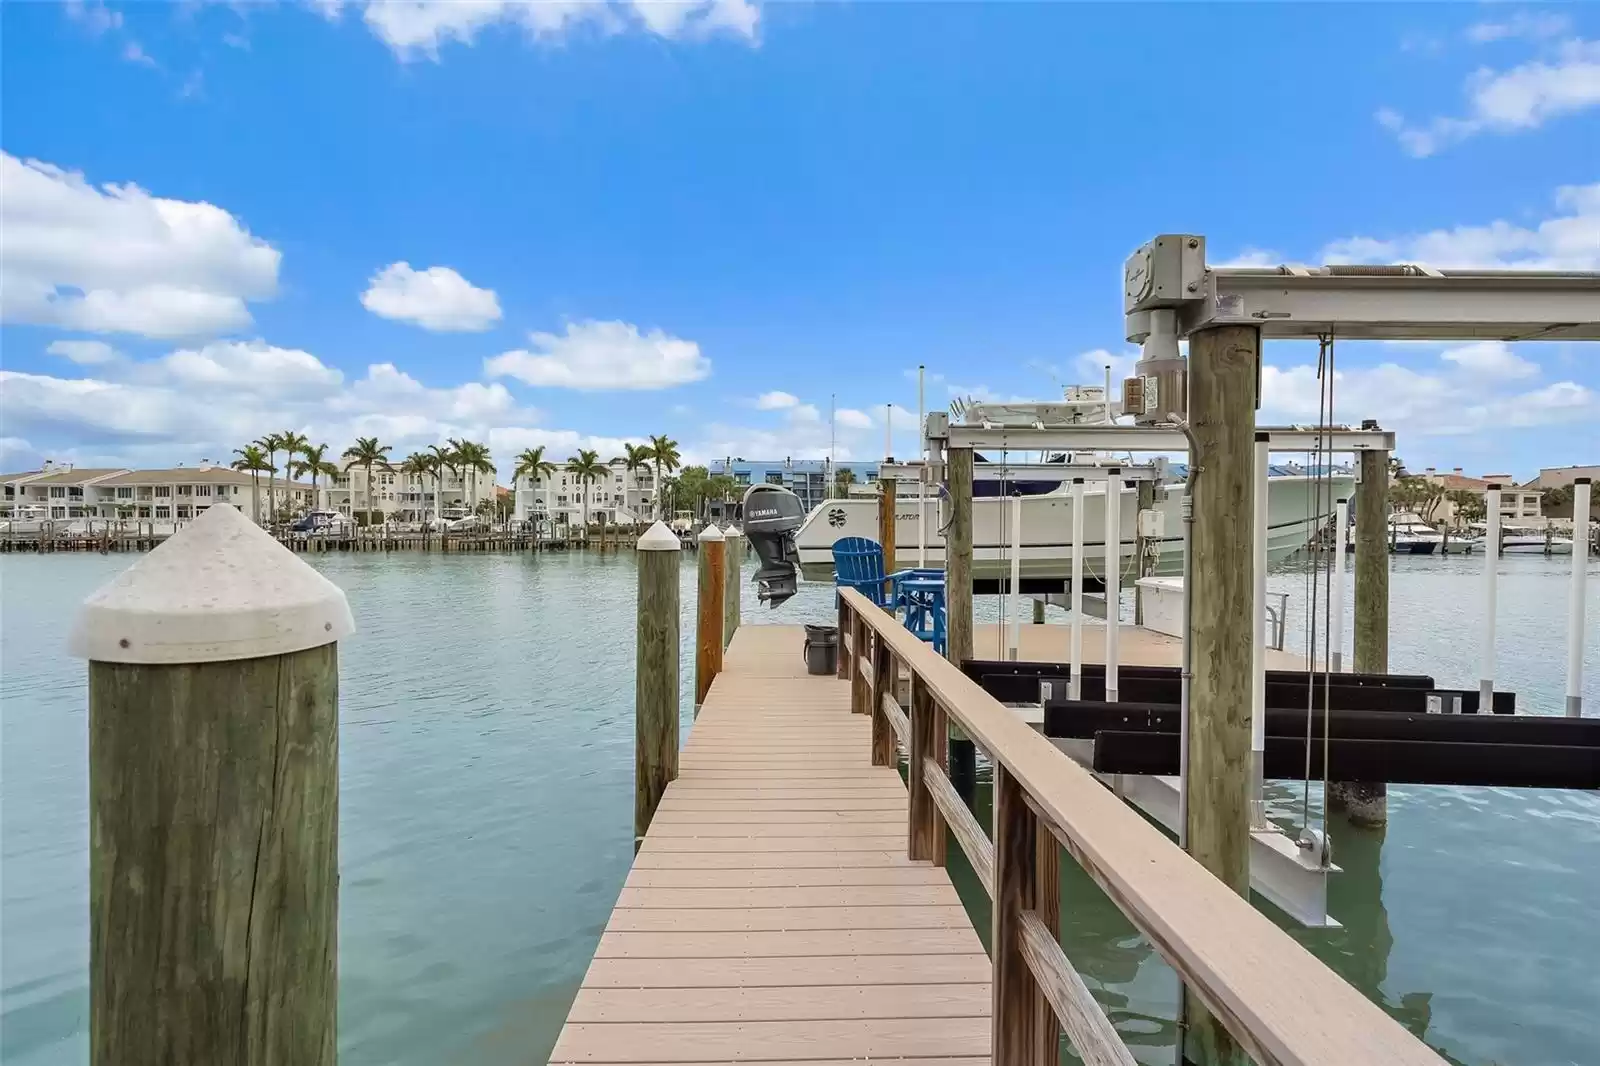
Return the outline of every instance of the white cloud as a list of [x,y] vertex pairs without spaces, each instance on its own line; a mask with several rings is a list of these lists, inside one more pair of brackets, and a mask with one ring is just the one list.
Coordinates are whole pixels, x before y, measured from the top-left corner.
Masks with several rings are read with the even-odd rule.
[[1429,157],[1444,148],[1485,132],[1504,134],[1537,128],[1550,120],[1600,105],[1600,41],[1565,40],[1548,56],[1501,71],[1482,66],[1466,81],[1467,113],[1464,117],[1437,117],[1421,125],[1411,125],[1393,108],[1381,108],[1374,118],[1397,137],[1406,153],[1416,157]]
[[1140,352],[1136,350],[1114,353],[1105,349],[1095,349],[1078,356],[1074,364],[1082,384],[1103,384],[1107,365],[1111,368],[1113,391],[1119,390],[1122,380],[1132,374],[1134,366],[1140,357]]
[[[758,34],[760,9],[748,0],[630,0],[624,3],[601,0],[370,0],[361,7],[367,27],[403,59],[421,55],[438,60],[440,46],[451,41],[469,45],[488,27],[503,26],[518,29],[537,41],[558,41],[585,26],[605,35],[637,29],[667,39],[700,39],[725,34],[754,42]],[[317,7],[329,18],[339,17],[343,6],[335,0],[318,0]]]
[[[1415,369],[1390,362],[1336,371],[1334,386],[1336,421],[1372,418],[1409,436],[1454,436],[1589,421],[1600,417],[1600,394],[1574,381],[1561,381],[1516,393],[1506,386],[1538,376],[1538,368],[1500,342],[1485,342],[1451,348],[1439,352],[1440,367]],[[1302,423],[1315,421],[1319,412],[1319,387],[1314,366],[1304,365],[1285,368],[1269,364],[1263,367],[1262,423]]]
[[81,365],[94,365],[112,362],[120,358],[120,353],[110,345],[102,341],[61,339],[53,342],[46,349],[47,353],[63,357]]
[[86,463],[157,466],[230,456],[233,449],[267,432],[291,427],[340,451],[358,436],[376,435],[399,456],[453,436],[489,441],[502,465],[511,456],[510,444],[522,440],[549,441],[563,447],[580,440],[607,451],[613,440],[543,425],[540,412],[519,404],[502,383],[467,382],[449,387],[429,387],[389,362],[370,365],[352,380],[311,353],[255,342],[219,342],[140,362],[124,358],[93,366],[82,379],[0,370],[0,421],[13,433],[53,455]]
[[1540,39],[1559,36],[1569,31],[1571,27],[1571,21],[1567,16],[1550,12],[1517,12],[1507,19],[1498,21],[1477,23],[1469,27],[1466,32],[1468,39],[1477,43],[1487,43],[1512,38]]
[[696,342],[676,338],[658,329],[642,335],[637,326],[619,321],[568,323],[564,334],[536,332],[529,335],[533,350],[513,350],[485,360],[485,372],[492,377],[510,376],[530,385],[566,388],[586,391],[662,389],[703,379],[711,373],[711,360],[702,355]]
[[845,408],[836,410],[834,415],[837,425],[844,428],[854,430],[861,430],[870,429],[873,425],[873,418],[864,412],[855,409]]
[[157,61],[143,50],[142,46],[136,41],[129,40],[124,46],[122,54],[125,61],[154,68],[160,67]]
[[756,408],[762,410],[779,410],[793,408],[799,405],[800,401],[797,397],[789,393],[775,390],[763,394],[757,397],[755,404]]
[[1513,352],[1507,343],[1500,341],[1483,341],[1443,351],[1441,358],[1479,376],[1494,380],[1517,379],[1537,376],[1539,369],[1537,364],[1525,359]]
[[501,319],[502,314],[495,291],[476,287],[451,268],[436,265],[417,272],[405,261],[388,265],[372,277],[368,289],[361,295],[361,303],[369,311],[384,318],[410,322],[433,331],[484,331]]
[[81,175],[46,163],[0,154],[0,229],[6,236],[0,248],[0,316],[4,321],[48,325],[90,332],[127,332],[165,339],[211,335],[247,327],[252,321],[245,302],[275,295],[281,253],[250,233],[237,218],[213,204],[156,198],[133,184],[93,186]]
[[1418,263],[1440,268],[1507,267],[1530,269],[1600,270],[1600,183],[1584,186],[1562,186],[1555,195],[1557,214],[1530,228],[1499,220],[1483,225],[1454,227],[1390,239],[1352,237],[1333,242],[1322,251],[1323,263],[1399,262]]
[[68,18],[85,26],[91,34],[99,35],[122,26],[124,18],[120,12],[109,9],[99,0],[86,3],[82,0],[67,0],[64,10]]

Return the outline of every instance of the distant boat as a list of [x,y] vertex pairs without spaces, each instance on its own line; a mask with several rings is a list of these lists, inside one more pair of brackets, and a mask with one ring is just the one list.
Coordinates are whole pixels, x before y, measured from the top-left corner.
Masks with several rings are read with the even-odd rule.
[[[1333,500],[1352,496],[1355,476],[1348,470],[1336,470],[1318,479],[1299,472],[1268,477],[1268,562],[1276,562],[1303,548],[1334,514]],[[1071,490],[1066,482],[1026,481],[1011,484],[1022,493],[1022,540],[1020,571],[1024,578],[1071,580]],[[826,500],[811,511],[796,537],[802,573],[807,580],[831,580],[833,542],[849,535],[878,540],[878,496],[874,495]],[[973,501],[973,566],[976,579],[999,578],[1009,573],[1012,537],[1009,499],[979,493]],[[1173,482],[1154,508],[1161,516],[1162,534],[1153,539],[1157,556],[1153,573],[1165,575],[1182,573],[1181,481]],[[1104,481],[1084,484],[1084,560],[1086,576],[1099,578],[1103,565]],[[916,565],[918,513],[914,486],[899,486],[896,504],[896,566]],[[944,566],[944,526],[949,516],[948,503],[931,494],[926,500],[927,558],[930,567]],[[1137,490],[1124,487],[1119,493],[1121,512],[1119,553],[1124,571],[1129,569],[1136,547]],[[975,487],[981,492],[998,483],[979,481]]]
[[1443,535],[1414,515],[1401,514],[1392,517],[1389,522],[1391,551],[1396,554],[1429,555],[1440,549],[1444,539]]
[[1543,532],[1523,527],[1502,527],[1501,554],[1557,554],[1570,555],[1574,549],[1571,538],[1552,535],[1548,541]]
[[343,536],[348,534],[354,530],[354,520],[339,512],[332,510],[312,510],[289,525],[289,532],[302,535]]

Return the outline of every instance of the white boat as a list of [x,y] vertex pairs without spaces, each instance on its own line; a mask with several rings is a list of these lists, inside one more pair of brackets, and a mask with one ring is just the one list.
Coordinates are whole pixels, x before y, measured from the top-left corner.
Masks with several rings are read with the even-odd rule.
[[1444,536],[1413,514],[1400,514],[1391,517],[1388,524],[1391,551],[1396,554],[1428,555],[1436,552],[1443,543]]
[[[1268,559],[1277,562],[1305,546],[1315,531],[1324,526],[1334,512],[1334,500],[1352,496],[1355,476],[1350,471],[1336,471],[1320,479],[1293,473],[1268,478]],[[1025,579],[1071,579],[1071,485],[1063,483],[1040,494],[1023,496],[1020,573]],[[809,580],[832,580],[832,544],[841,537],[858,536],[878,540],[878,498],[874,495],[827,500],[813,509],[795,537],[803,576]],[[973,500],[973,563],[975,579],[999,578],[1009,574],[1011,555],[1010,500],[990,495]],[[1162,535],[1157,538],[1156,574],[1180,574],[1182,569],[1181,482],[1158,488],[1155,509],[1161,516]],[[1084,571],[1087,578],[1100,578],[1104,560],[1104,483],[1084,485]],[[915,483],[897,485],[896,518],[896,567],[917,566],[919,537]],[[928,566],[944,567],[944,527],[950,516],[948,501],[933,498],[931,486],[925,506]],[[1120,564],[1131,585],[1135,547],[1137,491],[1126,487],[1120,491]]]
[[1543,532],[1523,527],[1502,527],[1501,554],[1555,554],[1570,555],[1573,550],[1573,543],[1570,537],[1552,535],[1548,543]]
[[291,533],[301,537],[314,535],[342,537],[350,535],[355,527],[354,521],[348,516],[334,510],[314,509],[293,522],[289,528]]

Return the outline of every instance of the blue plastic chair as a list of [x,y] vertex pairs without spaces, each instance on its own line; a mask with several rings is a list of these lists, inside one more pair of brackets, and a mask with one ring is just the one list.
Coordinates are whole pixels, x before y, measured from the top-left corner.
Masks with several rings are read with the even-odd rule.
[[882,545],[875,541],[861,537],[844,537],[835,542],[832,549],[837,587],[855,588],[880,608],[889,609],[893,607],[893,594],[889,587],[889,576],[886,572]]

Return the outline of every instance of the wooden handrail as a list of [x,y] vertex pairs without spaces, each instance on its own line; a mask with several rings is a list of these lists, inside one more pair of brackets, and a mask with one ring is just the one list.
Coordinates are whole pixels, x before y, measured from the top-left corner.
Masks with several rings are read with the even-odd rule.
[[992,898],[994,890],[994,851],[993,846],[968,807],[955,790],[944,770],[930,757],[923,762],[923,778],[926,789],[943,816],[952,834],[956,838],[984,889]]
[[[852,588],[840,590],[841,620],[872,630],[876,638],[958,726],[1022,787],[1041,825],[1066,848],[1251,1056],[1264,1066],[1443,1066],[1440,1057],[1205,869],[1105,787],[898,622]],[[923,765],[923,781],[965,850],[974,850],[955,825],[965,809],[939,767]],[[993,893],[993,870],[985,886]]]
[[1053,1007],[1072,1046],[1086,1066],[1138,1066],[1122,1040],[1064,953],[1055,934],[1033,910],[1020,914],[1020,950],[1040,988]]
[[880,711],[888,721],[900,745],[910,752],[910,726],[908,717],[891,695],[885,693],[880,704]]

